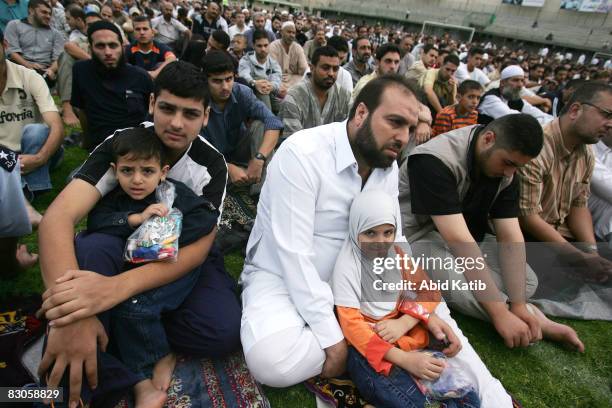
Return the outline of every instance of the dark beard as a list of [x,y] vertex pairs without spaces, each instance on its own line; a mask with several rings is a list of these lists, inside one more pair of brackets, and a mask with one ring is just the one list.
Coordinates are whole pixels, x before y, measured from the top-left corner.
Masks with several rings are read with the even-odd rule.
[[[395,160],[385,155],[378,147],[371,128],[371,116],[369,115],[362,127],[357,130],[354,144],[357,152],[367,164],[372,168],[389,168]],[[394,147],[400,149],[401,147],[398,141]]]
[[102,61],[100,61],[96,55],[92,51],[92,60],[94,64],[95,69],[102,79],[112,79],[116,78],[120,76],[126,63],[125,62],[124,54],[122,53],[120,58],[116,67],[110,68],[104,65]]

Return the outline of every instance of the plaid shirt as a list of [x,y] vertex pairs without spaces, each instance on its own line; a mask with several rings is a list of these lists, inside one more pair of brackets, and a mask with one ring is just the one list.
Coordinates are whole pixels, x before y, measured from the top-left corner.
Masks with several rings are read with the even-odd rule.
[[567,224],[567,219],[572,207],[586,207],[590,193],[590,181],[594,167],[594,156],[590,147],[584,144],[576,147],[573,151],[569,151],[564,145],[558,118],[543,127],[544,133],[544,146],[539,155],[519,170],[520,177],[520,212],[522,216],[533,214],[538,214],[565,237],[570,239],[574,238]]

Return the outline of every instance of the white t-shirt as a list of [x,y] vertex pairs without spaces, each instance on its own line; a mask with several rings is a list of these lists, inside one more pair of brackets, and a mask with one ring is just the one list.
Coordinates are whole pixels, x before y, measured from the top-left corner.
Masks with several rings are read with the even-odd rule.
[[483,86],[486,86],[490,81],[487,75],[480,69],[476,68],[471,72],[468,71],[467,64],[461,63],[455,74],[456,80],[460,83],[468,79],[474,80],[478,82]]

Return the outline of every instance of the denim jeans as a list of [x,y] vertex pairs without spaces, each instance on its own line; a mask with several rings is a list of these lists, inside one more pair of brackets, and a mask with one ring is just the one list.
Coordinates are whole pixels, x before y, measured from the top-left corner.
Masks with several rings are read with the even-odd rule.
[[[184,276],[172,282],[137,295],[119,304],[112,309],[110,315],[110,329],[112,341],[112,346],[120,360],[132,371],[143,379],[151,377],[154,366],[157,361],[171,352],[170,346],[162,320],[163,314],[177,309],[191,292],[199,278],[201,266]],[[101,233],[84,233],[77,235],[75,245],[79,266],[107,276],[112,276],[122,272],[122,268],[118,269],[122,262],[121,254],[125,245],[125,239]],[[108,253],[112,257],[116,253],[120,261],[114,263],[103,259]],[[109,262],[113,267],[108,268]]]
[[[63,157],[63,147],[60,147],[51,157],[48,162],[31,172],[22,177],[22,188],[26,186],[31,193],[48,190],[52,188],[50,176],[50,171],[58,167]],[[22,131],[21,148],[21,154],[29,154],[33,155],[39,152],[42,147],[45,143],[48,137],[50,129],[45,124],[31,124],[24,126]]]
[[[347,366],[348,371],[351,378],[363,398],[369,403],[379,408],[423,408],[429,399],[421,392],[411,375],[401,368],[394,366],[388,376],[376,372],[362,355],[354,347],[349,347]],[[450,399],[442,401],[442,407],[449,408],[480,408],[480,401],[478,396],[473,390],[464,397],[456,400]]]

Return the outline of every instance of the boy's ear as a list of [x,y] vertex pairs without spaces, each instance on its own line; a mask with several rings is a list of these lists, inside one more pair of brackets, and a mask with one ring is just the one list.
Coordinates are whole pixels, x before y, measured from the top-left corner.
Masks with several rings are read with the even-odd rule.
[[114,172],[118,171],[117,170],[117,167],[115,163],[113,162],[111,162],[110,165]]
[[149,114],[152,115],[153,115],[155,102],[155,97],[154,93],[151,93],[150,97],[149,106]]
[[161,169],[161,181],[165,181],[165,180],[167,176],[168,170],[169,172],[170,166],[168,165],[164,165]]

